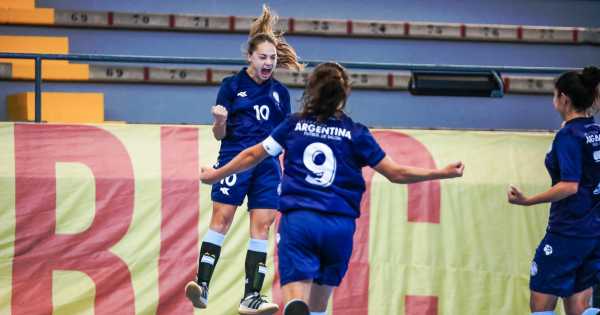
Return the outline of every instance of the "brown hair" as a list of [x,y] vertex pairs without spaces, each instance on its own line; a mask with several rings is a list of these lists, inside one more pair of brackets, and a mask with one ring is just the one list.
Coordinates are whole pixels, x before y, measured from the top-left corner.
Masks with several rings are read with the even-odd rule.
[[328,62],[317,65],[309,77],[301,100],[303,107],[301,113],[301,117],[316,116],[317,121],[323,121],[337,114],[343,112],[350,90],[349,79],[345,69],[339,64],[334,62]]
[[264,42],[269,42],[275,46],[277,51],[277,67],[278,67],[300,71],[304,69],[304,65],[298,61],[298,57],[294,48],[285,41],[282,32],[275,33],[273,27],[277,22],[278,16],[272,12],[268,6],[264,5],[261,16],[253,22],[250,28],[250,38],[247,43],[246,54],[251,55],[256,50],[258,45]]

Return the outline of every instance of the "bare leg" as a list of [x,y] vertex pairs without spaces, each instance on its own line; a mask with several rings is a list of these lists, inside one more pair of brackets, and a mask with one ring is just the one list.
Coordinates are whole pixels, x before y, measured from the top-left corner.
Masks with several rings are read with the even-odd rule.
[[334,287],[326,285],[320,285],[313,283],[310,290],[309,309],[310,307],[311,312],[325,312],[327,309],[328,302]]
[[233,220],[234,216],[237,206],[233,205],[225,204],[217,202],[213,202],[213,209],[209,226],[210,229],[216,232],[223,234],[227,234]]
[[252,209],[250,212],[250,234],[251,238],[256,239],[267,240],[268,238],[269,230],[274,221],[276,213],[276,209]]
[[578,315],[582,314],[584,310],[590,307],[590,302],[592,295],[592,288],[588,288],[588,289],[578,292],[568,297],[563,299],[564,303],[564,308],[567,315]]
[[554,311],[556,307],[558,297],[553,295],[538,292],[534,291],[531,291],[530,300],[530,308],[532,312]]

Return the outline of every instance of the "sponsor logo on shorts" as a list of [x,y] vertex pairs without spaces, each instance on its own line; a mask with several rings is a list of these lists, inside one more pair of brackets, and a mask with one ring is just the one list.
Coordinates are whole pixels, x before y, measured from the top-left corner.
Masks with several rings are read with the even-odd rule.
[[229,193],[229,189],[231,189],[226,187],[221,187],[220,190],[221,193],[228,196],[230,195]]
[[538,270],[538,269],[537,265],[535,261],[532,261],[530,269],[530,272],[531,276],[535,276],[537,274]]
[[547,244],[546,244],[543,249],[544,252],[546,256],[548,256],[552,254],[553,253],[553,249],[551,245]]

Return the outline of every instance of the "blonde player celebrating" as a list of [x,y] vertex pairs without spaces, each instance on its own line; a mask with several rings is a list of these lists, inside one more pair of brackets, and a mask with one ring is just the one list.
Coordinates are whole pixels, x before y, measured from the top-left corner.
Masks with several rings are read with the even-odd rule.
[[397,183],[407,183],[462,176],[464,165],[458,161],[441,169],[424,169],[398,165],[385,154],[366,127],[354,121],[343,112],[350,90],[348,75],[338,63],[325,63],[316,67],[310,76],[304,93],[302,112],[292,115],[282,122],[263,142],[243,151],[227,164],[217,169],[203,168],[200,176],[203,183],[214,183],[230,175],[255,166],[263,160],[278,156],[285,149],[285,155],[279,209],[283,213],[278,233],[279,271],[285,304],[284,315],[310,314],[325,314],[329,297],[333,288],[339,285],[346,272],[352,251],[355,220],[360,215],[360,201],[366,186],[360,169],[365,166],[372,167],[391,181]]
[[[211,110],[214,117],[213,134],[221,143],[217,165],[222,166],[231,160],[239,152],[264,140],[274,128],[290,114],[290,96],[286,87],[272,77],[276,67],[301,69],[302,65],[298,63],[295,51],[281,37],[274,34],[272,27],[277,19],[264,5],[262,14],[253,24],[250,32],[251,36],[247,44],[247,55],[249,66],[244,68],[237,74],[223,80],[217,98],[217,105]],[[187,298],[198,308],[206,308],[208,301],[208,291],[214,268],[217,264],[225,236],[229,229],[236,210],[247,195],[250,221],[250,237],[245,264],[245,291],[238,310],[240,314],[271,314],[278,311],[278,306],[260,295],[266,271],[267,240],[270,227],[273,223],[278,202],[277,188],[280,181],[280,166],[278,158],[269,158],[245,171],[228,174],[227,178],[213,185],[211,197],[213,204],[213,210],[209,228],[202,242],[199,258],[197,280],[188,283],[185,290]]]

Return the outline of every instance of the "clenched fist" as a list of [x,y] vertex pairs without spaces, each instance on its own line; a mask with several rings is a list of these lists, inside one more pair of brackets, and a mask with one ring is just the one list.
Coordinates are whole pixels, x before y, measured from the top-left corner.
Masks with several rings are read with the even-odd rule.
[[226,108],[221,105],[217,105],[212,107],[211,112],[213,116],[214,120],[217,125],[221,125],[225,124],[226,120],[227,120],[228,112]]

